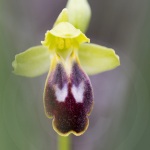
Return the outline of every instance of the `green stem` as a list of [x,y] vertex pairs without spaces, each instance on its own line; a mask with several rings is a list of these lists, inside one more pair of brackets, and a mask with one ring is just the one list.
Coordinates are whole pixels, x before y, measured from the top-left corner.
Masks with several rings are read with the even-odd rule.
[[71,150],[71,137],[70,139],[71,136],[64,137],[62,136],[58,136],[58,150]]

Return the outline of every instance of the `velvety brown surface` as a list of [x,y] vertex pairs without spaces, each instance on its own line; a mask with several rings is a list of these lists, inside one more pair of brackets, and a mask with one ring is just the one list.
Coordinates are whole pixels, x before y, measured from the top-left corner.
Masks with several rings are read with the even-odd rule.
[[[57,64],[57,65],[55,70],[53,74],[52,72],[48,78],[45,90],[45,96],[44,96],[46,112],[48,116],[54,116],[55,118],[54,124],[57,129],[60,132],[64,134],[69,133],[67,132],[73,131],[77,133],[81,133],[82,132],[87,128],[88,122],[87,114],[89,114],[90,113],[93,102],[93,96],[92,89],[89,78],[88,77],[82,70],[76,62],[74,62],[72,68],[71,74],[68,78],[65,72],[64,68],[62,64]],[[76,102],[76,100],[73,95],[71,89],[74,86],[79,87],[79,84],[82,82],[84,85],[83,99],[82,102]],[[68,94],[66,97],[64,102],[59,102],[55,94],[56,90],[55,86],[57,85],[61,90],[63,88],[65,84],[67,84]]]

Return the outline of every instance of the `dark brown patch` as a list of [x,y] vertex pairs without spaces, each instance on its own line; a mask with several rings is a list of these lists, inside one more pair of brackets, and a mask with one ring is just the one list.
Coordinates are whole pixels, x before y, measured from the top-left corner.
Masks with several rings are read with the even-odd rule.
[[[91,112],[93,101],[93,94],[91,85],[90,81],[88,77],[76,62],[74,62],[72,66],[72,72],[70,76],[68,78],[67,76],[64,69],[63,65],[59,64],[57,66],[53,74],[50,74],[47,81],[45,91],[44,100],[46,112],[48,116],[55,116],[54,125],[56,129],[57,130],[62,134],[66,134],[71,131],[72,131],[78,134],[84,132],[88,124],[87,114],[88,116],[89,112]],[[81,103],[77,103],[71,91],[72,86],[75,85],[77,88],[81,82],[84,84],[83,102]],[[57,84],[61,90],[67,82],[68,88],[68,94],[64,102],[60,102],[56,99],[55,92],[56,94],[55,87]]]

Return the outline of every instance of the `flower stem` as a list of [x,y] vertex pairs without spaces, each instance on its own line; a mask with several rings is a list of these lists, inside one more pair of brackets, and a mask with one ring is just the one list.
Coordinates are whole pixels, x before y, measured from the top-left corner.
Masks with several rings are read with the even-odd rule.
[[71,136],[64,137],[62,136],[58,136],[58,150],[71,150],[71,139],[70,138]]

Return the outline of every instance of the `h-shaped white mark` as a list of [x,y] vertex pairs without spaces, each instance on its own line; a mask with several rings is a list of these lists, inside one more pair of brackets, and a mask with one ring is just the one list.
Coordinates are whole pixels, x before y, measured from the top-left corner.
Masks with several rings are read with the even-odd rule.
[[56,99],[60,102],[64,102],[68,94],[67,84],[66,83],[62,89],[60,89],[56,84],[56,88],[55,90],[56,92],[55,91],[56,97]]
[[78,103],[82,103],[83,101],[84,87],[84,85],[82,81],[77,88],[75,85],[73,85],[71,90],[76,102]]

